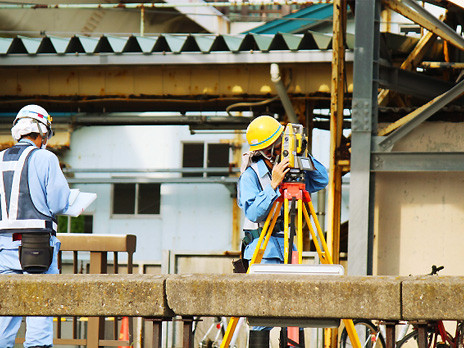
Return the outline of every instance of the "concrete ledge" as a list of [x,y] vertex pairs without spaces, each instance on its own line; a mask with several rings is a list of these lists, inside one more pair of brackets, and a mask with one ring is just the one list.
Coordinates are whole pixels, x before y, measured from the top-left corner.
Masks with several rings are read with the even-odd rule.
[[376,276],[372,277],[256,274],[249,275],[237,274],[222,275],[204,274],[186,275],[4,275],[0,276],[0,315],[33,316],[131,316],[169,318],[175,315],[186,316],[241,316],[274,319],[337,319],[341,318],[397,320],[463,320],[464,277],[384,277]]
[[441,319],[446,320],[460,320],[464,319],[464,307],[462,301],[464,297],[464,277],[445,276],[441,277],[435,276],[426,276],[424,277],[416,277],[404,278],[402,289],[403,311],[403,318],[407,320],[437,320]]
[[401,278],[395,277],[313,276],[289,275],[245,275],[241,274],[223,275],[173,275],[166,279],[166,289],[168,305],[176,314],[188,316],[192,315],[215,316],[227,314],[234,316],[260,317],[317,318],[355,318],[396,320],[401,318]]
[[0,280],[0,315],[16,315],[21,316],[26,315],[37,316],[44,315],[111,316],[115,315],[164,317],[173,315],[166,304],[165,291],[165,277],[148,275],[1,275]]

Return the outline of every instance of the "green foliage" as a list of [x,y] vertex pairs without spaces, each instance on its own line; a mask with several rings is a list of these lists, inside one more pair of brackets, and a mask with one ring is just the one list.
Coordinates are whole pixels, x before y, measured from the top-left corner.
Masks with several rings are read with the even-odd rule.
[[[81,215],[77,217],[71,217],[71,233],[85,233],[85,215]],[[67,228],[68,224],[68,221],[69,217],[67,216],[58,216],[58,233],[64,233],[68,232]]]

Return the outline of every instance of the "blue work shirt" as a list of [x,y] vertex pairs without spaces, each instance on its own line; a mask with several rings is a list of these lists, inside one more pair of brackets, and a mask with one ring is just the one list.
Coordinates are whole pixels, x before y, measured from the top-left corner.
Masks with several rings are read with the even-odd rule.
[[[48,216],[54,217],[58,214],[63,213],[68,207],[70,190],[66,179],[60,167],[58,158],[51,152],[44,149],[40,149],[34,151],[29,158],[28,180],[30,193],[32,201],[38,211]],[[0,250],[5,249],[17,248],[21,243],[18,241],[12,242],[11,233],[0,234]],[[18,144],[28,143],[36,147],[32,140],[26,139],[21,139]]]
[[[280,195],[279,187],[274,191],[270,184],[262,189],[257,174],[261,177],[268,175],[271,177],[271,173],[266,165],[264,160],[260,159],[257,163],[258,167],[258,174],[250,166],[243,172],[238,182],[238,205],[243,210],[246,217],[253,222],[263,222],[267,217],[273,204]],[[312,158],[315,167],[315,171],[305,171],[305,184],[306,190],[310,193],[316,192],[324,188],[328,183],[328,176],[326,168],[316,159]],[[278,258],[283,262],[283,238],[272,236],[266,248],[263,258]],[[251,259],[258,242],[257,238],[245,248],[244,259]]]

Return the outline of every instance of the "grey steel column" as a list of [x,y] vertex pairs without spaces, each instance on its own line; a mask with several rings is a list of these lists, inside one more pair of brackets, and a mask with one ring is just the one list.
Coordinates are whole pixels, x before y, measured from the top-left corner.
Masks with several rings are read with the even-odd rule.
[[372,274],[372,253],[374,190],[374,175],[370,171],[371,164],[370,160],[372,148],[372,134],[377,128],[377,110],[379,41],[380,31],[379,32],[380,0],[356,0],[355,15],[355,29],[354,84],[352,108],[352,136],[350,186],[350,213],[348,247],[348,275],[364,275]]

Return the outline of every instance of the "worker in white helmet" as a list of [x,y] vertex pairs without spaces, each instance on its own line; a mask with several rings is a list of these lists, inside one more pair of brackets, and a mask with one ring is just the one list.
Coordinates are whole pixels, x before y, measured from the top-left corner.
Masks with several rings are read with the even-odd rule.
[[[246,136],[250,149],[247,158],[242,165],[242,172],[238,184],[238,204],[244,212],[245,216],[244,226],[243,226],[245,237],[243,241],[243,259],[250,261],[257,246],[262,226],[268,215],[273,204],[280,195],[279,187],[289,170],[289,160],[285,159],[277,163],[276,159],[281,154],[282,136],[285,128],[273,117],[264,115],[256,118],[249,125],[246,132]],[[283,220],[279,217],[266,248],[261,263],[284,263],[284,227]],[[316,170],[304,172],[306,190],[310,193],[323,189],[328,183],[328,176],[325,167],[315,159],[311,158]],[[269,333],[270,327],[252,327],[249,336],[249,348],[269,348]],[[243,268],[247,267],[247,261]]]
[[[11,132],[13,137],[18,143],[12,147],[0,152],[0,215],[0,275],[36,273],[43,274],[58,274],[57,255],[61,244],[56,237],[57,228],[56,215],[65,211],[68,207],[70,189],[59,165],[58,158],[51,152],[45,149],[49,138],[53,135],[51,124],[52,118],[45,109],[36,105],[27,105],[20,110],[15,118]],[[53,347],[53,317],[27,317],[24,347]],[[14,346],[16,335],[22,321],[22,317],[0,317],[0,347],[9,348]]]

